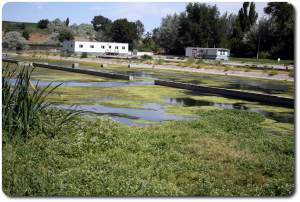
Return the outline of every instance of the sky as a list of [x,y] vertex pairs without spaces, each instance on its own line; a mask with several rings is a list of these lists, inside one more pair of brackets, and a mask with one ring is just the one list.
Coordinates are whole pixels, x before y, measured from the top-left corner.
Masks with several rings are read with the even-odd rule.
[[[6,21],[29,22],[37,22],[41,19],[46,19],[53,20],[57,17],[64,21],[68,16],[71,24],[90,23],[94,16],[98,15],[102,15],[112,20],[115,20],[121,18],[126,18],[130,21],[142,20],[146,31],[150,31],[156,27],[159,27],[161,22],[161,18],[169,14],[179,13],[185,10],[186,2],[119,2],[86,2],[82,3],[78,2],[9,2],[3,5],[2,12],[2,19]],[[216,4],[221,14],[225,13],[225,12],[237,14],[239,9],[242,7],[242,2],[219,2],[211,3],[208,3],[210,6]],[[265,2],[256,2],[256,9],[260,17],[263,16],[263,8],[268,4]]]

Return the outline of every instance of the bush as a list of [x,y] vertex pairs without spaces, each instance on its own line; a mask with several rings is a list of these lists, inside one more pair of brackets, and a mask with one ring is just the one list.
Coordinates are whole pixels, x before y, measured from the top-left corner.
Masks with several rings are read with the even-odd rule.
[[29,40],[30,36],[28,31],[24,30],[22,34],[22,38],[23,37],[27,40]]
[[161,65],[164,64],[164,60],[163,59],[159,59],[157,62],[157,64]]
[[67,29],[63,29],[59,32],[58,39],[61,43],[62,42],[66,40],[72,40],[74,39],[74,35],[72,31],[73,30]]
[[141,59],[146,60],[152,60],[154,58],[152,56],[144,54],[144,55],[141,56]]
[[270,58],[270,53],[266,51],[267,52],[261,52],[259,55],[259,56],[261,59],[265,59]]
[[289,70],[289,75],[288,73],[289,76],[294,78],[295,74],[295,70],[294,69],[290,69],[292,70]]
[[16,31],[11,31],[13,32],[8,32],[3,39],[3,47],[4,49],[15,50],[23,50],[28,48],[28,42],[20,33]]
[[49,21],[48,19],[43,19],[39,21],[38,24],[38,28],[42,29],[46,29],[48,27]]
[[80,58],[87,58],[87,54],[88,53],[84,52],[82,53]]

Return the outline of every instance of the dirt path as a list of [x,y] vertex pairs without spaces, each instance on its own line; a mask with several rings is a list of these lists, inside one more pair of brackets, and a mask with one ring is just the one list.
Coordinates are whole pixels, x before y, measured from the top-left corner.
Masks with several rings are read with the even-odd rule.
[[[177,71],[190,72],[204,73],[208,74],[223,75],[233,76],[246,77],[264,79],[280,80],[289,81],[294,81],[294,78],[290,77],[287,73],[280,73],[273,75],[271,75],[267,73],[255,71],[249,71],[227,70],[229,71],[215,69],[199,68],[199,69],[188,67],[184,67],[172,65],[160,65],[156,64],[156,65],[141,63],[130,63],[130,68],[152,68],[157,69]],[[59,56],[48,56],[48,59],[63,60],[67,61],[82,62],[94,62],[101,64],[128,65],[129,63],[127,60],[110,59],[102,58],[78,58],[66,57],[62,58]],[[31,56],[29,55],[23,54],[25,55],[23,56]]]

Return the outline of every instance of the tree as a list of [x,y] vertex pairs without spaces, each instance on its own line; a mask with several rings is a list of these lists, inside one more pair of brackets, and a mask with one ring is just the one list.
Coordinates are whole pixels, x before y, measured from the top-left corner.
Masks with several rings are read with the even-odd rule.
[[145,30],[144,27],[143,23],[139,20],[138,19],[135,23],[136,25],[138,38],[141,39],[143,35]]
[[7,32],[3,39],[3,47],[4,49],[13,50],[23,50],[28,48],[28,41],[23,37],[22,37],[21,33],[20,33],[16,31],[10,31],[12,32]]
[[70,22],[69,19],[69,17],[68,17],[65,22],[65,24],[68,28]]
[[219,30],[220,22],[219,12],[216,6],[211,6],[201,3],[189,3],[186,7],[186,13],[180,14],[180,20],[178,34],[178,40],[175,45],[179,46],[176,49],[176,53],[183,54],[184,52],[184,48],[188,46],[209,47],[218,47],[221,41],[221,35]]
[[251,2],[249,11],[249,15],[248,18],[249,16],[249,21],[250,25],[254,25],[256,23],[258,16],[258,14],[255,10],[255,4],[252,2]]
[[58,18],[56,18],[56,19],[50,22],[49,22],[48,26],[48,30],[53,33],[54,32],[59,32],[65,28],[66,27],[65,22],[62,21]]
[[97,31],[101,31],[107,33],[109,32],[110,27],[112,23],[113,22],[109,19],[101,15],[97,15],[99,16],[94,16],[93,20],[91,22],[96,32]]
[[[251,26],[255,24],[258,16],[257,12],[255,10],[255,5],[253,2],[249,3],[250,2],[244,2],[243,4],[243,8],[240,9],[238,15],[238,19],[237,17],[238,22],[240,25],[242,32],[244,32],[244,33],[250,30]],[[248,12],[248,10],[250,4],[250,8]]]
[[250,34],[252,36],[256,29],[251,27],[256,26],[256,23],[258,15],[256,11],[255,10],[255,5],[253,2],[249,3],[250,2],[244,2],[242,8],[240,9],[233,26],[233,30],[232,34],[230,38],[230,45],[231,53],[234,55],[243,56],[247,56],[251,57],[255,55],[256,51],[255,48],[253,51],[253,44],[248,44],[253,42],[254,41],[250,42],[249,38]]
[[29,40],[30,36],[28,31],[26,30],[24,30],[22,34],[22,38],[23,37],[27,40]]
[[58,40],[61,42],[65,41],[66,40],[73,40],[74,38],[74,34],[71,29],[63,29],[59,32],[58,36]]
[[47,44],[52,45],[59,45],[60,43],[59,38],[58,40],[59,36],[59,33],[55,32],[53,33],[51,33],[48,38]]
[[295,11],[292,5],[285,2],[269,2],[264,10],[266,14],[270,15],[270,22],[272,27],[273,43],[271,50],[271,54],[274,57],[278,57],[286,59],[294,59],[294,40],[295,18]]
[[88,40],[95,40],[97,32],[96,32],[91,24],[85,24],[83,23],[78,25],[74,24],[70,26],[70,29],[73,30],[74,34],[75,35],[83,39]]
[[173,15],[168,15],[164,18],[163,18],[159,29],[153,31],[154,38],[157,43],[158,43],[160,47],[164,48],[166,53],[172,53],[172,51],[174,51],[176,40],[177,42],[179,22],[179,16],[176,14]]
[[43,19],[39,21],[38,24],[38,28],[43,29],[44,29],[48,28],[49,20],[47,19]]
[[153,38],[151,33],[149,32],[147,32],[141,42],[138,46],[137,49],[140,51],[158,51],[159,47],[155,42]]
[[111,37],[113,41],[118,42],[129,43],[129,47],[132,48],[133,48],[133,42],[138,39],[137,28],[135,23],[133,22],[129,22],[125,17],[124,19],[120,19],[116,20],[112,23],[111,30]]

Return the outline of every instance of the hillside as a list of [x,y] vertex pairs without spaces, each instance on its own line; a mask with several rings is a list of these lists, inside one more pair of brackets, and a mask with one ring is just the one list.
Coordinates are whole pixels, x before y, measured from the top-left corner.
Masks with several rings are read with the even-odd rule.
[[37,23],[23,22],[17,22],[7,21],[3,21],[2,24],[2,30],[4,33],[12,31],[17,31],[22,33],[26,30],[29,34],[29,39],[30,43],[37,44],[43,43],[47,41],[48,39],[49,34],[50,34],[47,29],[42,29],[38,28]]

